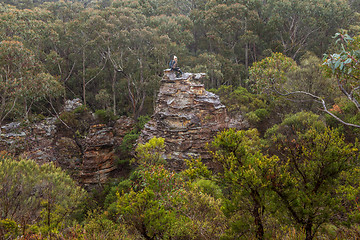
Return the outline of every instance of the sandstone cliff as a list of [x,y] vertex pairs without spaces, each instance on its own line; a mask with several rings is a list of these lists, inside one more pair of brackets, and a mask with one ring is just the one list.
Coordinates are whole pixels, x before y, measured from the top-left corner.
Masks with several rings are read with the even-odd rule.
[[114,123],[109,125],[97,123],[92,113],[85,109],[78,110],[83,104],[77,99],[71,101],[67,101],[60,116],[68,127],[56,118],[49,118],[33,123],[24,124],[15,122],[2,126],[0,137],[0,151],[5,151],[17,156],[33,159],[40,164],[49,162],[53,162],[65,169],[82,185],[88,186],[105,183],[108,179],[111,173],[116,169],[115,152],[116,148],[120,145],[125,134],[129,132],[135,124],[134,120],[123,116]]
[[229,120],[225,107],[220,101],[218,96],[205,90],[204,85],[200,83],[200,79],[206,75],[201,73],[196,74],[188,73],[184,73],[182,77],[176,78],[175,74],[169,70],[165,70],[160,89],[157,99],[155,111],[151,119],[145,126],[137,143],[144,143],[154,137],[161,137],[165,138],[166,152],[166,157],[171,168],[178,170],[184,167],[183,159],[195,158],[200,157],[205,161],[210,159],[206,145],[207,143],[212,141],[213,137],[220,131],[229,127]]

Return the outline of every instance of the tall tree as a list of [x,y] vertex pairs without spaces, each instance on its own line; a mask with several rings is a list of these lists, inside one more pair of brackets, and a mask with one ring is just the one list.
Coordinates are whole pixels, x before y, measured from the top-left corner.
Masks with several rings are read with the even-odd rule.
[[334,34],[339,26],[346,26],[350,22],[351,12],[349,6],[345,0],[316,0],[294,1],[284,0],[278,1],[274,0],[266,1],[266,6],[264,10],[264,19],[267,25],[274,28],[275,32],[273,40],[278,42],[282,49],[273,49],[273,50],[282,52],[294,59],[306,49],[313,51],[320,55],[326,50],[329,43],[328,40],[328,36]]
[[55,79],[55,78],[45,72],[41,65],[32,52],[28,49],[19,41],[2,41],[0,44],[0,88],[1,97],[0,108],[0,124],[13,111],[16,104],[22,100],[24,104],[24,114],[26,118],[33,102],[42,97],[54,94],[61,90],[61,86]]

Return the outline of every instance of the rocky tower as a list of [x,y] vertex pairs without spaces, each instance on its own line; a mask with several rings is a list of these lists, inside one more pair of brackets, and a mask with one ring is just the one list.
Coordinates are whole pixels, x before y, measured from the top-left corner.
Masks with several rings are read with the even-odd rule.
[[138,143],[144,143],[154,137],[161,137],[165,138],[166,152],[166,157],[172,169],[179,170],[184,167],[183,158],[200,157],[204,160],[211,159],[206,148],[206,143],[211,142],[214,136],[220,131],[228,127],[229,121],[225,107],[220,101],[218,96],[205,90],[204,85],[198,81],[206,75],[202,73],[195,74],[189,73],[184,73],[182,77],[176,78],[175,73],[168,69],[165,70],[157,100],[154,114],[151,119],[146,125],[139,138]]

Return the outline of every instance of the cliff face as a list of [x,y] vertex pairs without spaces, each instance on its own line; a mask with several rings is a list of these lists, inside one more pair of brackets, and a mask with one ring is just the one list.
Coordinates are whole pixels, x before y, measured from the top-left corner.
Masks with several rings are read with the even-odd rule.
[[120,145],[125,134],[130,132],[135,123],[133,119],[122,117],[111,125],[99,124],[90,112],[86,111],[78,112],[74,113],[74,109],[82,105],[78,100],[67,102],[64,107],[63,113],[73,113],[68,120],[69,129],[55,118],[48,118],[31,124],[25,125],[18,123],[11,123],[6,125],[1,128],[0,141],[0,152],[5,151],[17,156],[33,159],[40,164],[49,162],[53,162],[70,172],[73,177],[82,185],[89,186],[106,182],[110,175],[116,168],[116,162],[115,149]]
[[214,136],[220,131],[229,127],[229,120],[225,107],[220,101],[218,96],[205,90],[204,85],[200,83],[200,79],[206,75],[201,73],[196,74],[188,73],[184,73],[182,77],[176,78],[175,74],[169,70],[165,70],[157,100],[155,111],[151,119],[146,125],[140,136],[138,143],[144,143],[154,137],[161,137],[165,138],[166,152],[166,156],[171,168],[178,170],[184,167],[183,159],[200,157],[204,160],[211,159],[206,148],[206,143],[211,142]]

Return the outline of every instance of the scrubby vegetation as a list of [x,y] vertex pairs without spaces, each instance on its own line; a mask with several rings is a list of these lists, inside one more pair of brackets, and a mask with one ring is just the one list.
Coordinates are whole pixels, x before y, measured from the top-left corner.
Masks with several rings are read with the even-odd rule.
[[[127,167],[127,173],[92,191],[85,191],[62,169],[53,164],[40,165],[31,160],[0,152],[0,239],[253,239],[360,239],[360,211],[359,207],[360,187],[359,133],[360,125],[360,34],[360,2],[352,0],[237,0],[231,1],[171,0],[74,0],[70,1],[42,0],[5,0],[0,3],[0,126],[15,120],[27,124],[41,121],[52,115],[57,118],[56,124],[76,140],[79,146],[90,126],[88,120],[110,126],[121,116],[129,116],[136,120],[136,125],[124,137],[116,152],[119,167]],[[249,128],[242,130],[229,129],[219,133],[209,144],[209,151],[218,167],[217,171],[212,171],[199,159],[186,160],[186,169],[177,173],[169,168],[164,158],[164,138],[155,138],[134,148],[137,138],[152,112],[162,73],[173,55],[177,55],[182,71],[206,72],[205,87],[219,96],[231,117],[240,118],[249,123]],[[64,99],[81,98],[84,105],[69,112],[60,112]]]

